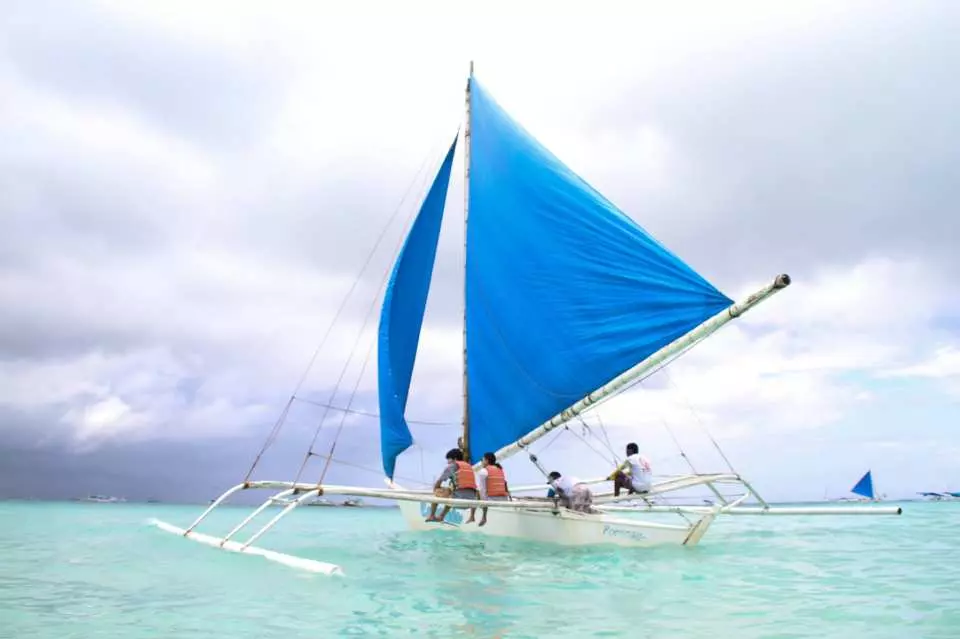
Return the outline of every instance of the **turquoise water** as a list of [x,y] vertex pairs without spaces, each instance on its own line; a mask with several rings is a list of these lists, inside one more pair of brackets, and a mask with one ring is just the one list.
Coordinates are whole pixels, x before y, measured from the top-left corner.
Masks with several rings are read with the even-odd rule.
[[[570,549],[511,540],[467,538],[450,532],[414,533],[404,530],[399,512],[391,509],[304,508],[291,514],[259,545],[341,564],[347,576],[338,578],[304,573],[258,558],[223,552],[170,535],[147,524],[152,517],[185,526],[201,511],[199,507],[158,505],[0,502],[0,636],[13,638],[280,637],[395,636],[452,637],[770,637],[915,638],[960,636],[960,503],[910,503],[901,517],[731,518],[716,522],[699,547],[646,550],[608,548]],[[226,507],[216,512],[208,531],[223,533],[249,511]]]

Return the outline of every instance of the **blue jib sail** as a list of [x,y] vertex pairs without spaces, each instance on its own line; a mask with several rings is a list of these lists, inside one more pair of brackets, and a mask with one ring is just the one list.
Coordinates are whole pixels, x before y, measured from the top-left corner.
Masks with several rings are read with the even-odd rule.
[[865,474],[850,491],[853,493],[870,499],[874,499],[874,489],[873,487],[871,471],[868,470]]
[[382,305],[378,339],[378,384],[382,459],[384,471],[392,480],[397,456],[412,444],[412,437],[404,416],[426,303],[430,286],[456,142],[456,137],[441,166],[414,222],[394,265]]
[[470,445],[472,461],[515,440],[733,303],[551,154],[503,111],[481,85],[471,78],[471,148],[466,273],[466,304]]

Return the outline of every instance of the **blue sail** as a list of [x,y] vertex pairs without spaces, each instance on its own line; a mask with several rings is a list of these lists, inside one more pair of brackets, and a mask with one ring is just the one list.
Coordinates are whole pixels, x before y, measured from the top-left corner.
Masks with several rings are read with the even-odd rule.
[[466,275],[467,353],[471,460],[512,442],[733,303],[556,158],[521,127],[471,78],[471,143]]
[[852,493],[871,499],[874,499],[874,491],[871,472],[869,469],[851,490]]
[[389,478],[393,477],[397,457],[412,444],[412,437],[404,416],[426,303],[430,286],[456,143],[456,137],[441,166],[414,222],[395,263],[389,280],[381,310],[378,340],[378,383],[382,460],[384,470]]

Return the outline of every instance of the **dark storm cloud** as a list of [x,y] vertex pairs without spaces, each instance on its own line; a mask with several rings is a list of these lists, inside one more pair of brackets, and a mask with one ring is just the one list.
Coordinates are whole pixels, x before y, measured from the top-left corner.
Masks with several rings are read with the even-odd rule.
[[[40,418],[31,421],[26,428],[9,431],[0,450],[0,498],[45,499],[81,498],[91,494],[108,494],[141,501],[155,499],[193,503],[205,503],[242,479],[262,447],[271,425],[265,422],[255,429],[218,438],[200,438],[183,441],[109,442],[92,450],[78,451],[55,440],[37,444],[36,436],[51,420]],[[329,411],[314,442],[325,409],[298,401],[275,443],[266,449],[256,467],[252,480],[293,479],[292,473],[300,469],[312,441],[315,454],[302,469],[300,481],[315,482],[320,477],[341,421],[342,412]],[[349,465],[333,463],[325,476],[327,483],[347,483],[360,477],[373,485],[382,477],[378,447],[378,420],[367,416],[354,414],[348,416],[343,426],[349,433],[337,441],[336,458],[349,460]],[[430,473],[456,435],[446,426],[414,424],[413,429],[419,440],[440,442],[426,457]],[[421,481],[419,464],[407,459],[400,465],[398,479],[403,478],[411,485]],[[358,411],[376,411],[376,401],[368,392],[355,399],[353,406]],[[240,503],[255,501],[263,494],[240,495]],[[10,414],[0,410],[0,423],[9,422]],[[346,404],[343,397],[337,404]]]

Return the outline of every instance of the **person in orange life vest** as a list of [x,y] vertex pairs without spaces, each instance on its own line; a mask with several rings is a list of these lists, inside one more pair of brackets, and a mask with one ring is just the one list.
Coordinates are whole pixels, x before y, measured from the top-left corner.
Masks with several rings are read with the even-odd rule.
[[[458,448],[449,450],[446,455],[447,465],[434,485],[434,494],[439,497],[451,497],[459,499],[478,499],[477,488],[475,475],[471,465],[464,461],[463,451]],[[436,511],[438,504],[434,503],[431,507],[430,513],[426,520],[428,522],[443,521],[451,507],[446,504],[437,518]],[[444,482],[452,484],[448,487],[443,486]]]
[[[506,501],[510,499],[508,487],[502,466],[497,463],[495,453],[488,452],[483,454],[482,463],[482,468],[476,473],[479,492],[481,500]],[[482,516],[478,525],[482,527],[487,523],[487,507],[482,507]],[[465,523],[472,523],[474,520],[476,508],[472,508],[469,518]]]

